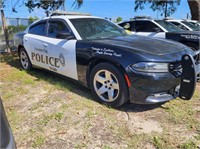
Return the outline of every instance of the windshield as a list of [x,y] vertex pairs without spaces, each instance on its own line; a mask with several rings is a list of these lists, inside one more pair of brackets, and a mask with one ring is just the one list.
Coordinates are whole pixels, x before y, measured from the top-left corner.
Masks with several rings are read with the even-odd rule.
[[92,40],[96,39],[113,38],[119,36],[124,36],[128,35],[124,29],[107,20],[96,18],[80,18],[76,19],[70,19],[71,23],[74,25],[75,29],[76,29],[83,40]]
[[192,24],[198,27],[200,27],[200,24],[197,22],[189,22]]
[[155,20],[155,22],[156,22],[164,28],[169,32],[172,32],[183,31],[183,30],[171,23],[163,20]]
[[199,31],[200,29],[200,28],[196,26],[189,22],[185,21],[181,21],[182,23],[189,27],[194,31]]

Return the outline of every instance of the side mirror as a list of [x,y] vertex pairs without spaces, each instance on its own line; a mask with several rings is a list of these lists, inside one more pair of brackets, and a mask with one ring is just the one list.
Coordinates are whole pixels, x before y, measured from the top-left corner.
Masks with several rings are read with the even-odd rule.
[[126,23],[123,27],[124,29],[129,30],[130,30],[130,23]]
[[72,39],[75,37],[73,36],[68,32],[58,32],[56,36],[56,38],[63,39],[69,39],[67,40]]
[[162,32],[162,30],[160,28],[156,27],[157,28],[153,28],[153,31],[159,33],[157,32]]

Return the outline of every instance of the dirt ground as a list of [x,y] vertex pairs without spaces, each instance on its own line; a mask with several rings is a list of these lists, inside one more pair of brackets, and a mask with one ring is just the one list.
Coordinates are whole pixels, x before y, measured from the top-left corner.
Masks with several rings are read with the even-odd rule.
[[11,126],[13,131],[16,142],[18,148],[22,149],[31,148],[46,148],[50,149],[75,148],[93,148],[97,149],[124,148],[154,149],[158,148],[163,149],[181,148],[186,149],[194,149],[200,147],[200,84],[197,85],[197,88],[192,100],[188,101],[177,99],[171,101],[164,104],[148,105],[138,105],[128,103],[119,109],[115,109],[99,104],[93,97],[90,91],[78,83],[62,78],[41,70],[25,71],[21,69],[18,58],[13,58],[5,57],[1,57],[0,70],[0,95],[3,99],[3,103]]

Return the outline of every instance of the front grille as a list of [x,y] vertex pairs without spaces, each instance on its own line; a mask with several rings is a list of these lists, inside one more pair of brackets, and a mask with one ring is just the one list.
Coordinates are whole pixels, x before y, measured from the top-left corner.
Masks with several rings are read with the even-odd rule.
[[170,73],[171,73],[176,77],[177,77],[181,76],[182,72],[182,67],[181,63],[172,63],[172,65],[171,63],[169,67]]

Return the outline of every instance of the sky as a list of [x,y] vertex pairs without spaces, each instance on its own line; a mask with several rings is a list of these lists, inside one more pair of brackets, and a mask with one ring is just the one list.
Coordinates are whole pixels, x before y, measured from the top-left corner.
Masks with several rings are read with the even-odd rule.
[[[134,0],[84,0],[84,2],[81,8],[77,10],[76,11],[72,5],[74,1],[75,0],[66,0],[66,10],[72,12],[86,12],[96,16],[113,18],[122,17],[124,21],[134,17],[135,16],[142,16],[140,15],[150,16],[153,18],[159,18],[159,19],[163,18],[160,14],[159,12],[153,12],[147,5],[144,10],[139,10],[136,12],[134,12]],[[31,16],[36,16],[40,18],[45,17],[45,14],[43,10],[39,9],[35,9],[33,12],[29,13],[27,8],[24,6],[19,6],[22,4],[17,4],[16,6],[18,13],[14,13],[10,10],[12,10],[12,6],[16,4],[12,1],[17,1],[15,0],[6,0],[6,8],[4,9],[5,15],[6,17],[11,18],[27,18]],[[189,14],[190,12],[189,7],[187,1],[188,0],[181,0],[181,3],[177,10],[177,11],[170,17],[178,19],[186,18],[188,12]]]

